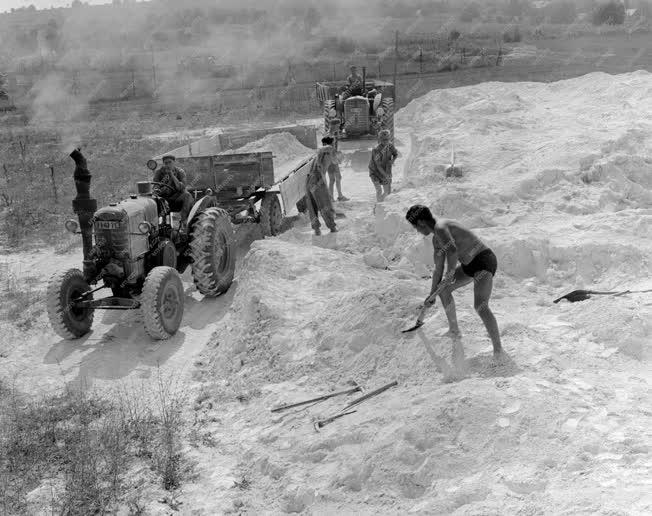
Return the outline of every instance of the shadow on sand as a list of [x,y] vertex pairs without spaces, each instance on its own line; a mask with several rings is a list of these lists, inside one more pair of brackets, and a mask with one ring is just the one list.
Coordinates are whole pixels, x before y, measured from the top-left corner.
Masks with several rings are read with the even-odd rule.
[[445,337],[451,344],[451,363],[434,351],[433,341],[427,338],[422,327],[416,332],[437,369],[442,374],[444,383],[456,382],[472,376],[484,378],[495,377],[509,377],[517,375],[521,370],[511,357],[504,353],[500,359],[496,359],[491,352],[481,353],[470,358],[466,359],[462,338]]

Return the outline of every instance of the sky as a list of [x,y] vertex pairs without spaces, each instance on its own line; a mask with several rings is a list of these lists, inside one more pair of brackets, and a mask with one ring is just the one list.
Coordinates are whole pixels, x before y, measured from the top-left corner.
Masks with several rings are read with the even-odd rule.
[[[54,7],[62,7],[69,6],[73,0],[0,0],[0,12],[4,12],[8,11],[12,8],[26,7],[32,4],[38,9]],[[83,0],[84,3],[93,4],[101,4],[110,3],[112,0]]]

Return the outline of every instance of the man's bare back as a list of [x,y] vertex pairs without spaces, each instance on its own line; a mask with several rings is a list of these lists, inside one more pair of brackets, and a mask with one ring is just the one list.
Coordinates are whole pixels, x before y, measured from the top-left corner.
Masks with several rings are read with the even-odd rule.
[[441,250],[445,253],[453,246],[455,247],[459,260],[462,264],[467,265],[481,252],[489,248],[484,242],[472,232],[453,220],[447,219],[439,219],[436,223],[433,235],[433,244],[436,252]]

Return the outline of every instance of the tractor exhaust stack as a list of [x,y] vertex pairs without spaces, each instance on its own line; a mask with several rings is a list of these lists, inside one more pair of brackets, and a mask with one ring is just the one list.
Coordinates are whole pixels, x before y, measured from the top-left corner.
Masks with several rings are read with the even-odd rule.
[[87,163],[86,159],[82,154],[78,147],[70,155],[76,165],[73,176],[77,195],[72,201],[73,210],[78,217],[82,237],[83,249],[83,274],[85,279],[89,282],[94,279],[96,273],[93,261],[89,259],[90,254],[92,247],[92,234],[93,218],[94,214],[97,209],[97,201],[90,196],[90,191],[91,175],[87,167]]

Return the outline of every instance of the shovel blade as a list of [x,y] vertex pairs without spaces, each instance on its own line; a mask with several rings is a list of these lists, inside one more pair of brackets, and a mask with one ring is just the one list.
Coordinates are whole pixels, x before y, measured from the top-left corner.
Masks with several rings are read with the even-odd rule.
[[415,331],[421,327],[424,323],[421,321],[417,321],[415,325],[407,329],[403,330],[402,329],[402,333],[407,333]]

